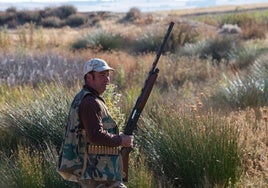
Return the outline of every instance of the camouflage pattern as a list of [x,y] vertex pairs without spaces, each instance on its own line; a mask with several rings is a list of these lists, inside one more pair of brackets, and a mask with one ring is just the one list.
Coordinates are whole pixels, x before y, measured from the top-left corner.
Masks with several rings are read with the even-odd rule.
[[[121,181],[121,164],[122,164],[120,155],[96,154],[92,154],[88,153],[88,144],[86,141],[86,134],[85,130],[81,129],[80,121],[78,115],[78,108],[83,98],[87,95],[91,95],[91,93],[88,89],[84,88],[76,95],[71,105],[69,113],[67,125],[64,131],[64,140],[60,152],[57,171],[65,180],[77,182],[83,180],[108,181]],[[103,128],[109,132],[114,134],[118,134],[118,128],[115,122],[110,116],[107,108],[104,102],[97,98],[96,100],[100,106],[102,110],[101,115],[102,116]]]

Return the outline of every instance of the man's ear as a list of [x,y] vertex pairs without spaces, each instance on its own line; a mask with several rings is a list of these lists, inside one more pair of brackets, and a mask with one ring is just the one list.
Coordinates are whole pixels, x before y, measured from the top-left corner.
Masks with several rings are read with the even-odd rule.
[[89,72],[86,76],[86,79],[89,80],[94,80],[95,75],[94,74],[92,71],[90,74]]

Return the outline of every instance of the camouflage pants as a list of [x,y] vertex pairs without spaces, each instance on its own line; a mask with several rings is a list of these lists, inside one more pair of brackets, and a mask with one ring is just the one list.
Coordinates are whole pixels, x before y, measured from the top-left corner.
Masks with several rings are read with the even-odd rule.
[[82,180],[84,181],[79,181],[79,184],[81,188],[127,188],[123,183],[118,181],[119,182],[111,181],[102,181],[86,180]]

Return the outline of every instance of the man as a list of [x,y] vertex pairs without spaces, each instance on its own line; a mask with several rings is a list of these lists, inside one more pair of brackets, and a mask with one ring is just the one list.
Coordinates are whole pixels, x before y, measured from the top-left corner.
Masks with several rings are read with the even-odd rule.
[[104,187],[126,187],[122,182],[122,163],[119,151],[119,146],[128,147],[132,147],[133,140],[133,136],[119,134],[117,125],[111,117],[103,99],[101,97],[110,81],[110,71],[114,70],[102,59],[95,58],[86,62],[84,66],[84,76],[85,84],[82,89],[75,97],[71,105],[69,113],[68,122],[66,127],[64,140],[59,157],[58,171],[64,179],[77,182],[83,187],[87,188]]

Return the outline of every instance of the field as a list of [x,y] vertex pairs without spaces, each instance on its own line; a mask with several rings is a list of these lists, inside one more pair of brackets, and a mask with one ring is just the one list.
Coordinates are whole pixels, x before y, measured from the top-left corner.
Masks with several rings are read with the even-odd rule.
[[78,187],[73,183],[64,181],[56,172],[57,157],[62,138],[62,130],[65,124],[69,107],[73,97],[83,84],[82,68],[85,61],[94,57],[104,58],[115,70],[111,77],[111,84],[104,97],[112,115],[122,130],[147,76],[170,21],[175,24],[165,50],[158,63],[159,73],[155,86],[138,123],[138,129],[135,133],[135,147],[130,156],[130,166],[128,187],[238,187],[258,187],[263,188],[268,186],[268,47],[267,39],[268,25],[268,4],[257,5],[176,11],[144,13],[135,8],[126,13],[97,12],[79,13],[74,7],[66,6],[50,8],[40,11],[18,11],[13,7],[0,14],[0,166],[0,187],[32,187]]

